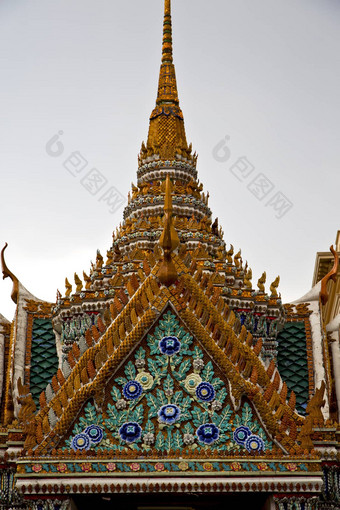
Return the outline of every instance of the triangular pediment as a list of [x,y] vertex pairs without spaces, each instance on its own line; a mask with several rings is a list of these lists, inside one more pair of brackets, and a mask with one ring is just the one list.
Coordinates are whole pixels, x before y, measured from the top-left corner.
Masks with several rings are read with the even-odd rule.
[[80,415],[63,445],[63,450],[108,450],[120,456],[129,455],[132,451],[137,455],[150,455],[161,458],[170,455],[195,455],[225,453],[243,454],[271,451],[274,443],[258,419],[254,405],[245,397],[237,405],[233,397],[232,385],[212,356],[189,330],[171,307],[167,307],[144,338],[139,342],[110,379],[105,387],[102,405],[89,400],[83,407]]
[[[253,343],[252,335],[235,322],[235,316],[220,296],[220,290],[208,284],[192,264],[189,269],[180,257],[173,258],[179,273],[178,281],[168,288],[159,283],[157,276],[159,262],[148,268],[149,276],[132,288],[130,299],[125,293],[115,298],[110,324],[97,323],[99,330],[93,325],[85,334],[87,350],[83,353],[72,350],[73,367],[66,379],[58,377],[52,395],[43,392],[40,398],[41,408],[25,425],[28,433],[24,447],[38,456],[58,452],[62,455],[92,455],[96,450],[109,452],[110,455],[141,455],[164,456],[170,451],[177,455],[180,451],[190,456],[223,454],[231,456],[259,454],[268,455],[302,451],[296,440],[300,418],[286,401],[283,390],[279,392],[280,376],[274,365],[266,368],[259,356],[262,342]],[[85,432],[90,425],[99,425],[98,433],[104,443],[87,445],[85,451],[75,448],[74,437]],[[174,337],[182,347],[170,357],[160,351],[160,341],[167,337]],[[135,381],[135,387],[144,389],[136,400],[127,396],[128,387]],[[135,424],[135,441],[123,439],[129,423]],[[168,424],[162,412],[174,412],[173,423]],[[200,398],[199,388],[209,393],[214,397]],[[190,377],[197,382],[190,393]],[[145,434],[153,435],[148,444],[144,439]],[[166,383],[173,394],[166,395]]]

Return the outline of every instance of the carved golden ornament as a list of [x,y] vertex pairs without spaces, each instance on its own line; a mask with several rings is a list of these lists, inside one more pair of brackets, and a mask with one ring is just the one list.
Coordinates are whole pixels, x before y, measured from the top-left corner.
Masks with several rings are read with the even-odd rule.
[[240,269],[242,264],[241,252],[241,248],[236,255],[234,257],[234,263],[237,269]]
[[86,271],[83,271],[83,276],[85,283],[85,289],[88,290],[90,289],[92,281],[90,277],[84,272]]
[[72,286],[69,282],[67,278],[65,278],[65,285],[66,289],[65,296],[68,297],[71,295],[72,291]]
[[132,194],[132,200],[136,199],[139,193],[139,191],[138,187],[137,187],[132,183],[131,182]]
[[96,269],[100,269],[102,268],[104,263],[103,258],[99,250],[97,250],[96,261]]
[[81,292],[81,291],[83,287],[83,283],[82,281],[76,273],[74,273],[74,279],[76,286],[76,291],[77,293]]
[[160,280],[164,285],[169,286],[177,280],[177,271],[171,257],[171,253],[178,247],[179,243],[178,235],[172,223],[172,199],[171,195],[172,187],[169,175],[167,175],[166,182],[166,187],[164,205],[164,209],[165,213],[164,218],[164,229],[160,238],[159,243],[163,250],[163,257],[158,272],[158,276]]
[[6,243],[1,252],[1,261],[2,267],[3,279],[6,279],[8,276],[12,281],[13,285],[11,294],[11,298],[14,303],[17,304],[18,295],[19,289],[19,281],[17,277],[11,272],[7,266],[6,261],[5,263],[4,253],[8,245],[6,241]]
[[313,422],[312,417],[308,416],[300,430],[300,432],[298,435],[298,440],[301,444],[301,446],[304,450],[308,450],[310,451],[314,447],[313,443],[311,439],[311,436],[313,432]]
[[107,266],[112,264],[113,262],[113,254],[112,250],[108,250],[107,253],[107,257],[106,264]]
[[321,279],[321,286],[320,297],[322,305],[326,305],[329,295],[328,297],[327,284],[331,279],[334,283],[336,281],[339,264],[339,257],[337,253],[334,249],[333,245],[329,248],[332,253],[334,258],[334,262],[333,267],[329,273]]
[[30,421],[34,418],[34,414],[36,413],[36,406],[33,400],[32,395],[29,391],[27,386],[22,385],[21,378],[19,377],[17,385],[18,389],[19,396],[17,400],[19,404],[21,404],[18,415],[19,422],[24,423],[24,431],[27,432],[27,427]]
[[233,260],[232,257],[234,253],[234,248],[232,244],[231,243],[230,248],[227,253],[227,260],[228,264],[232,264]]
[[278,277],[271,283],[270,288],[271,293],[271,297],[277,298],[278,296],[277,289],[279,285],[280,281],[280,276],[276,276]]
[[39,314],[46,316],[47,316],[51,315],[52,311],[52,307],[55,306],[51,303],[45,302],[39,302],[39,308],[38,310]]
[[324,424],[324,418],[322,413],[321,408],[325,405],[324,394],[326,388],[324,380],[322,382],[320,388],[316,389],[314,395],[309,402],[306,408],[307,413],[312,420],[312,424],[321,428]]
[[263,272],[262,276],[259,279],[257,285],[260,292],[263,293],[265,292],[265,287],[264,285],[266,281],[266,272]]
[[249,289],[253,288],[252,287],[252,282],[251,284],[252,276],[252,270],[253,269],[249,268],[245,275],[244,280],[244,285]]
[[296,307],[296,311],[299,316],[308,316],[312,313],[310,309],[309,308],[309,304],[307,303],[300,303],[295,306]]
[[35,301],[36,300],[31,300],[27,299],[26,301],[25,299],[26,306],[23,308],[27,311],[33,313],[38,311],[39,306],[39,302]]

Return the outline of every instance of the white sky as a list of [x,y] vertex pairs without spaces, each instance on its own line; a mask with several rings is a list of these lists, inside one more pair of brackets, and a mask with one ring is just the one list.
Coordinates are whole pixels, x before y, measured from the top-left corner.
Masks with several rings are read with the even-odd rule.
[[[264,269],[268,274],[267,289],[277,274],[281,275],[280,289],[284,301],[294,300],[310,289],[316,252],[328,250],[339,228],[340,100],[340,4],[337,0],[230,0],[173,0],[174,55],[181,106],[184,114],[188,141],[199,154],[198,169],[200,179],[210,194],[210,207],[224,229],[226,242],[239,249],[252,268],[255,284]],[[148,119],[155,102],[161,51],[163,0],[132,1],[102,0],[29,0],[3,0],[0,4],[0,168],[1,175],[0,226],[0,245],[8,241],[7,261],[10,268],[30,291],[38,297],[54,302],[57,287],[64,293],[64,279],[88,270],[98,248],[104,253],[111,243],[111,234],[122,219],[123,207],[111,215],[105,203],[89,193],[62,165],[71,152],[78,151],[88,162],[87,170],[97,168],[108,181],[103,191],[114,185],[126,197],[132,181],[136,182],[137,158],[141,143],[147,137]],[[246,187],[260,173],[264,174],[275,187],[261,202]],[[278,192],[282,192],[294,205],[282,218],[277,220],[273,208],[265,205]],[[11,282],[0,282],[0,312],[11,319],[15,308],[10,299]],[[229,169],[243,155],[255,168],[249,177],[240,182]],[[57,158],[46,154],[45,144],[61,129],[64,153]],[[212,151],[226,135],[231,156],[227,161],[217,162]]]

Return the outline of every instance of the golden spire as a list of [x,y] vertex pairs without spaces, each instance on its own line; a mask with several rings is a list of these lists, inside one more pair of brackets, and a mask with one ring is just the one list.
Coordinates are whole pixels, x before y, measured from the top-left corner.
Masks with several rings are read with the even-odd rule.
[[173,63],[172,36],[171,5],[171,0],[165,0],[164,11],[163,31],[162,62],[160,72],[158,90],[158,95],[156,103],[158,105],[164,102],[167,104],[172,103],[177,105],[179,104],[176,79],[175,68]]
[[162,62],[173,62],[172,49],[172,33],[171,10],[171,0],[165,0],[164,11],[163,34],[162,60]]
[[163,258],[158,273],[158,278],[164,285],[169,286],[177,280],[178,275],[174,264],[171,257],[171,253],[178,247],[180,241],[172,222],[172,198],[171,193],[172,187],[169,175],[166,176],[166,187],[164,205],[164,209],[165,213],[164,218],[164,229],[159,240],[159,243],[163,250]]
[[188,151],[190,154],[186,139],[183,116],[182,112],[179,106],[175,68],[173,63],[172,42],[171,1],[172,0],[165,0],[164,9],[162,58],[160,70],[156,106],[151,115],[149,131],[146,150],[151,154],[159,154],[162,159],[166,159],[174,157],[176,153],[181,154]]

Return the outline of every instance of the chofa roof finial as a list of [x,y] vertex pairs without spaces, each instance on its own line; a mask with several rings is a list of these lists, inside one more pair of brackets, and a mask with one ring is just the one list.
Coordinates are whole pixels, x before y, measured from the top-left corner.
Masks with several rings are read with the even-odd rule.
[[334,257],[334,262],[333,267],[329,273],[321,279],[321,286],[320,297],[322,305],[326,304],[328,300],[329,295],[328,297],[327,284],[329,280],[331,280],[336,281],[339,264],[339,257],[337,253],[334,249],[332,244],[330,248],[330,250]]
[[2,267],[3,279],[4,279],[8,277],[12,280],[13,284],[12,292],[11,294],[11,298],[15,304],[17,304],[19,288],[19,281],[17,277],[11,272],[7,266],[6,261],[5,263],[4,253],[8,245],[6,241],[6,243],[1,252],[1,263]]

